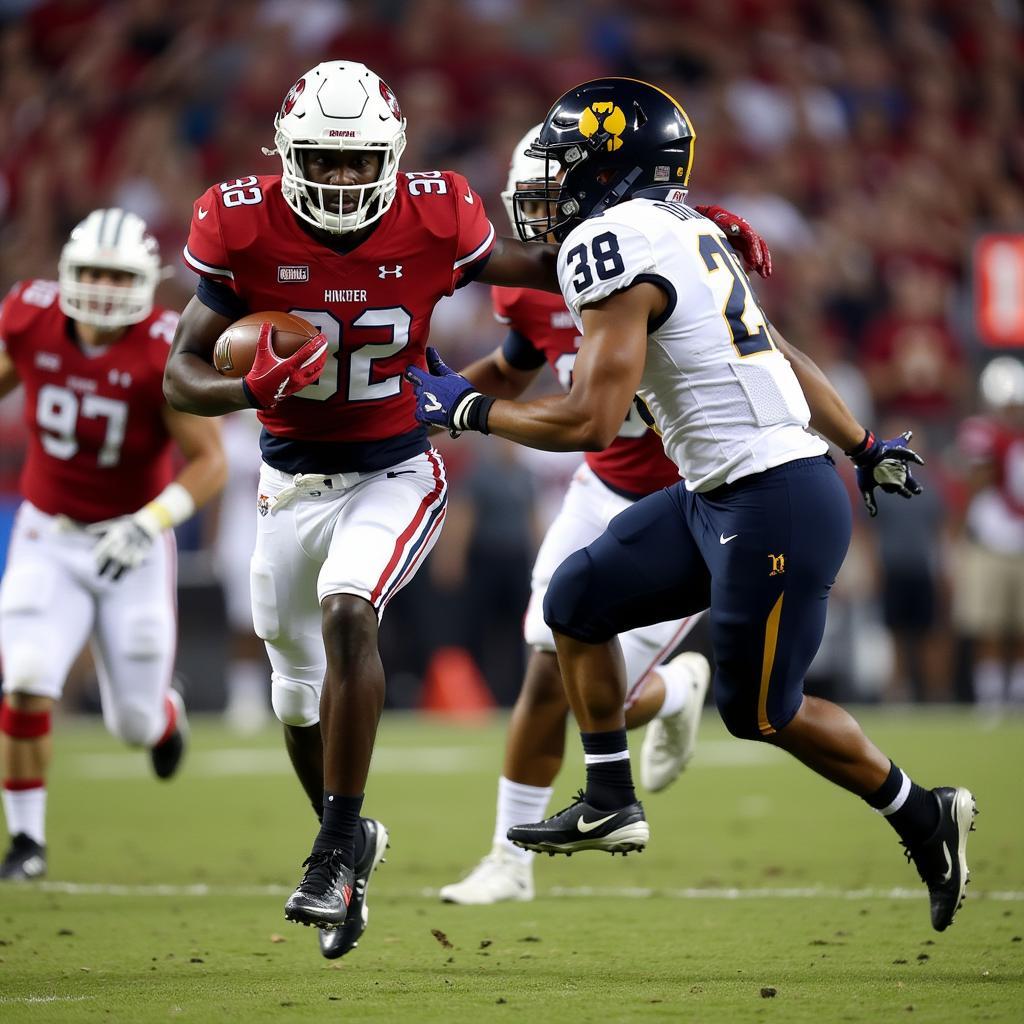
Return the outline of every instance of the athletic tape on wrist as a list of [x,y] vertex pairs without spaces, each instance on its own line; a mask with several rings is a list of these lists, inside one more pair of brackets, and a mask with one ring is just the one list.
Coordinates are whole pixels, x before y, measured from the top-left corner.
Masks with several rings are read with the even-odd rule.
[[163,529],[173,528],[191,517],[196,509],[195,502],[189,491],[180,483],[172,482],[140,511],[149,515]]

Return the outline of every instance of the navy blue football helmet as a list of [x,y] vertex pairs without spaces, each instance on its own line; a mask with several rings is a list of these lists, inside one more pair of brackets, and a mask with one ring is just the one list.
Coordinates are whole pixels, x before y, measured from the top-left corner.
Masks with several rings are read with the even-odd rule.
[[[513,196],[517,233],[526,241],[551,237],[560,242],[576,224],[636,195],[685,194],[692,165],[695,132],[685,111],[667,92],[645,82],[627,78],[604,78],[587,82],[567,92],[553,105],[526,155],[546,161],[546,179],[533,188],[516,191]],[[527,215],[537,211],[539,202],[547,212],[541,217]]]

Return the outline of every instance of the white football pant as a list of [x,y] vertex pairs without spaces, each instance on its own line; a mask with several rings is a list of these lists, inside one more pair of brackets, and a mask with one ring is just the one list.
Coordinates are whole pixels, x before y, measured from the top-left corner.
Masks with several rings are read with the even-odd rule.
[[264,464],[260,478],[256,547],[251,560],[251,589],[254,632],[265,641],[272,667],[272,702],[278,718],[287,725],[310,726],[319,722],[319,704],[326,663],[321,627],[321,601],[331,594],[354,594],[373,604],[379,621],[390,599],[411,579],[435,543],[446,513],[447,487],[441,454],[433,450],[381,471],[332,475],[288,474]]
[[60,700],[69,670],[86,643],[90,641],[99,684],[105,725],[112,734],[131,744],[152,746],[164,732],[167,722],[165,700],[172,676],[176,643],[176,549],[173,531],[164,531],[156,540],[143,562],[116,581],[99,576],[92,552],[98,538],[64,517],[46,514],[26,501],[17,512],[6,568],[0,587],[0,648],[6,693],[18,692]]

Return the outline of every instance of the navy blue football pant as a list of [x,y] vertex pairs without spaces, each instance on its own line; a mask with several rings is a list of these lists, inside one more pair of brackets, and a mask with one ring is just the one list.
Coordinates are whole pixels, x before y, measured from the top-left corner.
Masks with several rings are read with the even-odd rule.
[[720,714],[733,735],[755,739],[769,736],[789,723],[802,702],[804,677],[823,636],[828,594],[847,551],[851,533],[850,501],[830,458],[821,456],[791,462],[701,494],[687,491],[683,482],[648,496],[614,518],[601,538],[567,558],[552,577],[544,604],[545,621],[556,631],[586,643],[602,643],[625,630],[710,609],[710,629],[716,668],[714,691]]

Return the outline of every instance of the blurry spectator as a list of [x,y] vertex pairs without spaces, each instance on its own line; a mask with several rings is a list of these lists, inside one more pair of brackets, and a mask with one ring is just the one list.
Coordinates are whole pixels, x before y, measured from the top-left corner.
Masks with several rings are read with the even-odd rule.
[[949,289],[947,278],[936,270],[913,263],[889,266],[887,281],[890,297],[889,309],[868,326],[863,344],[863,360],[880,415],[908,415],[923,422],[939,446],[947,441],[965,390],[964,355],[945,318]]
[[[963,422],[959,439],[962,456],[967,460],[971,495],[959,557],[955,611],[958,626],[974,640],[974,693],[977,704],[996,708],[1007,698],[1024,705],[1024,362],[1008,355],[991,360],[981,375],[980,390],[988,412]],[[1007,663],[1011,666],[1007,688]]]
[[894,677],[890,690],[891,697],[919,702],[948,698],[950,680],[948,672],[951,656],[943,598],[941,555],[946,516],[945,488],[941,476],[941,461],[933,456],[926,430],[903,419],[882,423],[882,436],[896,435],[900,430],[913,426],[913,448],[926,460],[927,470],[921,473],[927,481],[922,494],[897,508],[891,508],[871,521],[879,545],[883,621],[892,634],[894,650]]

